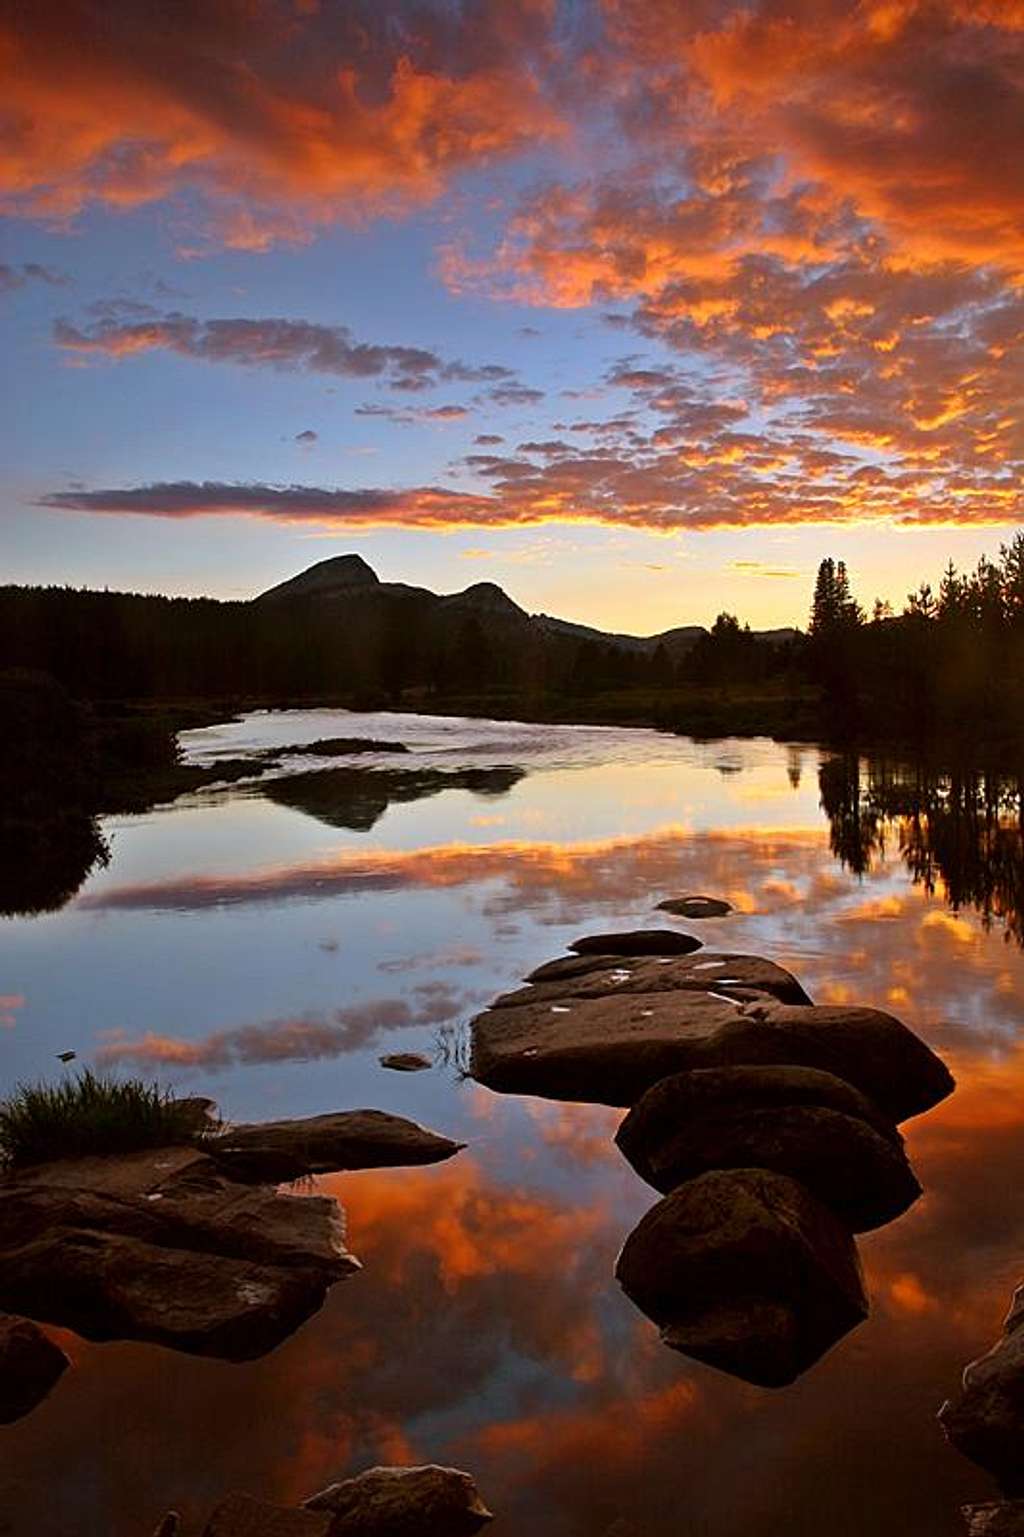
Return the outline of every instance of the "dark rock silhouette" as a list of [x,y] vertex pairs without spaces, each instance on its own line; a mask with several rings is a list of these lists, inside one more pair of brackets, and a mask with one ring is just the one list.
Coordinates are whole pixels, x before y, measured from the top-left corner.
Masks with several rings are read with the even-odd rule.
[[579,955],[638,956],[663,956],[686,955],[700,948],[702,942],[693,937],[670,930],[639,930],[582,937],[568,946],[570,950]]
[[993,1475],[1006,1495],[1024,1497],[1024,1282],[1016,1291],[1000,1337],[990,1351],[965,1367],[960,1395],[944,1404],[938,1415],[946,1436],[959,1451]]
[[643,1218],[624,1245],[615,1274],[628,1297],[660,1327],[663,1341],[672,1348],[761,1386],[776,1387],[790,1383],[869,1313],[853,1239],[840,1222],[793,1179],[757,1168],[706,1174],[677,1188]]
[[905,1155],[901,1136],[856,1089],[829,1074],[806,1068],[774,1066],[697,1071],[675,1075],[654,1085],[629,1112],[615,1136],[620,1150],[642,1178],[663,1193],[710,1170],[758,1167],[796,1179],[856,1233],[878,1227],[901,1215],[922,1193]]
[[706,919],[725,916],[732,912],[732,905],[723,899],[710,897],[703,895],[692,895],[679,898],[662,900],[655,909],[688,919]]
[[27,1319],[0,1313],[0,1424],[9,1424],[27,1415],[45,1399],[70,1363],[64,1352],[34,1323]]

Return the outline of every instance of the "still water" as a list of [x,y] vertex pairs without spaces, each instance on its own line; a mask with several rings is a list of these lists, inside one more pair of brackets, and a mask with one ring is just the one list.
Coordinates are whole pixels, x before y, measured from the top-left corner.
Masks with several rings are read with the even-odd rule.
[[[57,914],[0,921],[0,1082],[57,1075],[56,1053],[216,1098],[225,1116],[243,1121],[370,1105],[410,1116],[470,1144],[454,1161],[433,1168],[340,1175],[320,1182],[343,1201],[362,1272],[333,1289],[323,1311],[263,1361],[235,1366],[132,1344],[91,1345],[60,1335],[76,1366],[33,1416],[0,1432],[0,1532],[35,1537],[146,1537],[168,1507],[181,1509],[190,1532],[232,1487],[288,1503],[373,1462],[442,1461],[472,1470],[508,1537],[953,1537],[962,1501],[988,1496],[989,1482],[945,1444],[933,1416],[967,1360],[991,1342],[1024,1266],[1024,955],[1019,946],[1020,804],[1002,783],[936,781],[915,766],[838,762],[813,748],[734,740],[702,744],[647,732],[332,712],[280,712],[184,735],[188,758],[199,763],[341,735],[403,742],[411,752],[328,760],[282,756],[265,781],[215,788],[146,815],[106,821],[111,858]],[[620,1241],[654,1200],[611,1145],[617,1111],[493,1095],[457,1073],[465,1022],[493,996],[584,932],[647,925],[659,899],[695,891],[728,898],[732,915],[691,927],[711,947],[765,954],[795,971],[817,1002],[863,1002],[895,1011],[944,1055],[959,1082],[953,1098],[903,1129],[926,1196],[901,1220],[861,1241],[873,1315],[796,1385],[776,1393],[747,1386],[667,1351],[611,1280]],[[287,774],[362,769],[331,796],[287,790]],[[380,1067],[382,1052],[426,1052],[434,1069],[405,1076]],[[453,787],[437,776],[491,769]]]

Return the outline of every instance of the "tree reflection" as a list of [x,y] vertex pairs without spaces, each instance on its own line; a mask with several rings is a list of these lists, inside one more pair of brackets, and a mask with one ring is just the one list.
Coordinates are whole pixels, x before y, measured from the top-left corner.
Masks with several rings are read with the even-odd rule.
[[820,803],[829,818],[831,850],[845,867],[862,876],[884,860],[889,847],[896,847],[913,880],[930,895],[940,894],[954,911],[973,907],[987,929],[996,921],[1004,926],[1006,937],[1024,948],[1024,786],[1019,775],[983,768],[962,768],[942,773],[926,765],[845,755],[825,761],[819,772]]

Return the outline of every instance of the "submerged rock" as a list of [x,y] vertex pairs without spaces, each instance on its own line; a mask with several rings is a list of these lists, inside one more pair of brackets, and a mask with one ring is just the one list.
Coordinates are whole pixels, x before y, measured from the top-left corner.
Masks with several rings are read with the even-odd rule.
[[668,912],[673,915],[691,919],[706,919],[725,916],[732,912],[732,905],[723,899],[699,895],[691,895],[679,898],[667,899],[657,904],[656,910]]
[[0,1424],[12,1423],[28,1414],[45,1399],[70,1363],[67,1356],[36,1324],[25,1318],[0,1314]]
[[957,1398],[944,1404],[938,1415],[946,1436],[958,1450],[992,1474],[1005,1494],[1024,1497],[1024,1282],[1016,1291],[1001,1337],[987,1354],[970,1363],[964,1371],[962,1390]]
[[493,1517],[482,1501],[473,1479],[466,1473],[447,1467],[429,1465],[405,1468],[373,1468],[356,1477],[331,1485],[305,1502],[305,1509],[330,1512],[333,1518],[329,1537],[474,1537]]
[[393,1070],[403,1072],[416,1072],[430,1069],[433,1065],[432,1060],[427,1056],[417,1053],[394,1053],[379,1057],[380,1066]]
[[219,1504],[203,1530],[202,1537],[331,1537],[333,1529],[330,1514],[301,1508],[280,1506],[240,1493],[230,1495]]
[[769,960],[756,956],[726,952],[702,951],[695,956],[618,959],[607,957],[566,958],[535,970],[528,980],[530,985],[500,996],[490,1007],[495,1008],[534,1002],[557,1002],[567,998],[599,997],[617,994],[683,991],[711,992],[738,1002],[755,1001],[765,995],[793,1005],[806,1005],[812,1002],[797,979],[788,971]]
[[302,1119],[234,1127],[205,1145],[236,1179],[281,1182],[319,1173],[372,1168],[425,1165],[448,1159],[465,1146],[404,1118],[375,1110],[360,1109]]
[[651,955],[656,956],[684,955],[701,948],[701,941],[692,936],[665,929],[639,930],[582,937],[567,947],[579,956],[595,954],[617,956]]
[[902,1138],[859,1091],[829,1073],[790,1065],[699,1070],[673,1075],[652,1086],[625,1117],[616,1136],[617,1145],[639,1175],[662,1193],[713,1169],[762,1168],[796,1179],[856,1232],[878,1227],[903,1213],[922,1193],[904,1153]]
[[629,1107],[658,1080],[689,1069],[749,1065],[781,1064],[820,1068],[858,1087],[890,1120],[899,1121],[931,1107],[951,1092],[954,1082],[941,1060],[895,1017],[872,1009],[782,1005],[770,999],[742,1004],[714,992],[678,990],[666,993],[633,993],[493,1008],[476,1017],[472,1027],[471,1076],[497,1091]]
[[963,1513],[968,1529],[968,1537],[1024,1537],[1024,1499],[963,1506]]
[[627,1296],[660,1327],[663,1341],[672,1348],[759,1386],[776,1387],[791,1383],[869,1313],[853,1237],[829,1211],[794,1180],[759,1168],[706,1174],[677,1188],[649,1211],[624,1244],[615,1274]]
[[269,1189],[253,1190],[232,1182],[214,1159],[193,1148],[167,1148],[123,1156],[59,1161],[7,1177],[0,1189],[0,1307],[70,1328],[89,1339],[145,1339],[195,1353],[248,1360],[273,1348],[321,1306],[329,1285],[360,1267],[345,1245],[342,1209],[328,1197],[295,1198]]

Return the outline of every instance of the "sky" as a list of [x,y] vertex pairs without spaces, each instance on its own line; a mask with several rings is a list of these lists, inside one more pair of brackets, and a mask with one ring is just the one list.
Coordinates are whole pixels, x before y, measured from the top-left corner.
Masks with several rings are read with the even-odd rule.
[[900,603],[919,582],[997,551],[1024,519],[1024,0],[233,0],[10,0],[0,13],[0,332],[6,389],[0,421],[0,579],[246,598],[324,557],[358,550],[382,577],[453,591],[482,580],[498,582],[526,608],[638,634],[712,619],[725,608],[761,627],[804,621],[816,564],[827,553],[847,561],[858,597]]

